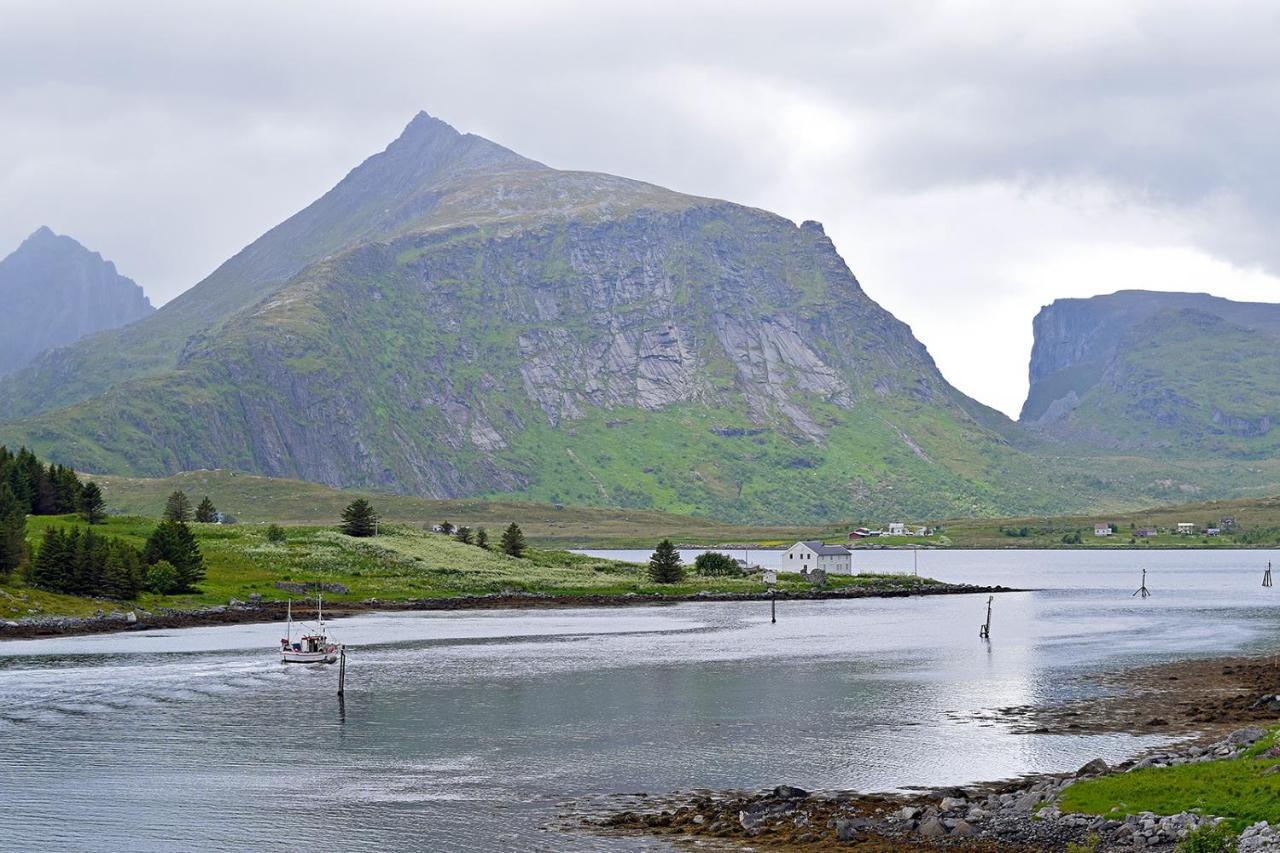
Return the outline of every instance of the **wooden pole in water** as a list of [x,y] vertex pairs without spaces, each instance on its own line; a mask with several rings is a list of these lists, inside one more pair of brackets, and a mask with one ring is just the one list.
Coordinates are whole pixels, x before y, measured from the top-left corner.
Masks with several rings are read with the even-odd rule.
[[1273,586],[1272,577],[1272,569],[1271,562],[1268,561],[1261,586],[1269,588]]
[[986,620],[984,624],[980,626],[980,638],[989,640],[991,619],[993,596],[989,596]]
[[1147,573],[1145,567],[1142,571],[1142,582],[1141,586],[1132,596],[1140,596],[1145,599],[1151,595],[1145,584],[1145,579]]
[[776,590],[772,588],[770,589],[771,596],[771,623],[776,625]]
[[340,646],[339,659],[339,674],[337,695],[340,697],[344,696],[345,680],[345,646]]

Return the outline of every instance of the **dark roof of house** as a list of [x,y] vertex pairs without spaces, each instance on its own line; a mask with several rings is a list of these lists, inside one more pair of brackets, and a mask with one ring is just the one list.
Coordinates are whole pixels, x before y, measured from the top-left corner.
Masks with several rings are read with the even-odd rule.
[[802,543],[817,554],[821,556],[842,555],[847,555],[851,553],[848,549],[840,545],[829,545],[816,541],[803,541]]

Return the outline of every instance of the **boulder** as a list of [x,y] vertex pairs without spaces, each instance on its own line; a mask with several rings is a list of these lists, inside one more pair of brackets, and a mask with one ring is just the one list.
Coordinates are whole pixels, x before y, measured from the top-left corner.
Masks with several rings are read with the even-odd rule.
[[773,789],[773,796],[780,799],[803,799],[810,796],[810,792],[801,788],[789,785],[779,785]]
[[963,798],[945,797],[940,802],[939,808],[944,812],[956,811],[967,806],[967,800]]
[[968,837],[974,835],[974,829],[969,823],[964,820],[957,820],[951,831],[951,834],[962,837]]
[[1258,727],[1248,727],[1236,731],[1229,735],[1227,739],[1228,743],[1238,746],[1247,746],[1251,745],[1264,737],[1268,733],[1265,729]]
[[920,835],[932,838],[941,837],[947,835],[947,829],[937,817],[929,817],[921,823],[917,830]]
[[1099,775],[1107,773],[1110,769],[1107,763],[1102,758],[1096,758],[1081,767],[1074,775],[1078,778],[1086,776]]
[[853,841],[857,839],[860,829],[858,823],[851,819],[837,819],[835,825],[835,830],[836,840],[842,842]]

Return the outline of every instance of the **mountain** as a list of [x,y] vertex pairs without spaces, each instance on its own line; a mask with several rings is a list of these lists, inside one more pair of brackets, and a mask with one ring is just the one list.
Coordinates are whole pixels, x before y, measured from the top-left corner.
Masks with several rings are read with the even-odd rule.
[[609,175],[553,169],[420,113],[387,149],[366,161],[312,205],[267,233],[147,320],[46,356],[0,385],[0,442],[27,444],[60,461],[96,472],[152,475],[224,467],[327,484],[438,497],[503,496],[553,503],[652,508],[744,521],[812,521],[835,518],[1053,512],[1098,504],[1166,500],[1184,481],[1140,461],[1122,469],[1044,454],[1013,422],[952,388],[908,328],[868,297],[818,223],[796,224],[773,213]]
[[1110,448],[1153,451],[1176,455],[1218,455],[1242,458],[1270,455],[1278,446],[1280,419],[1280,305],[1235,302],[1203,294],[1124,291],[1107,296],[1055,301],[1035,317],[1030,390],[1020,420],[1054,437],[1083,440]]
[[41,227],[0,263],[0,303],[6,307],[0,315],[0,374],[9,374],[25,366],[43,351],[61,347],[102,330],[125,326],[155,311],[139,286],[118,273],[114,265],[67,236],[57,235],[47,227]]

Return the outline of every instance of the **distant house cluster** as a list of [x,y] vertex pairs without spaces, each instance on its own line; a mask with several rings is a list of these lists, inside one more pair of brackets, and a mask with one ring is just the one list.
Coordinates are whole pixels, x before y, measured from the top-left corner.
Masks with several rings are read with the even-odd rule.
[[931,536],[934,531],[926,526],[912,526],[902,522],[890,522],[884,527],[875,529],[864,527],[860,527],[848,533],[847,539],[852,540],[884,536]]
[[[1167,528],[1167,532],[1178,535],[1193,535],[1218,536],[1225,532],[1236,529],[1236,520],[1234,516],[1224,516],[1216,526],[1212,524],[1201,527],[1193,522],[1176,522],[1172,527]],[[1134,529],[1132,533],[1132,537],[1144,539],[1155,537],[1162,531],[1156,527],[1145,526]],[[1095,523],[1094,530],[1095,536],[1107,536],[1112,535],[1116,532],[1109,524]]]

